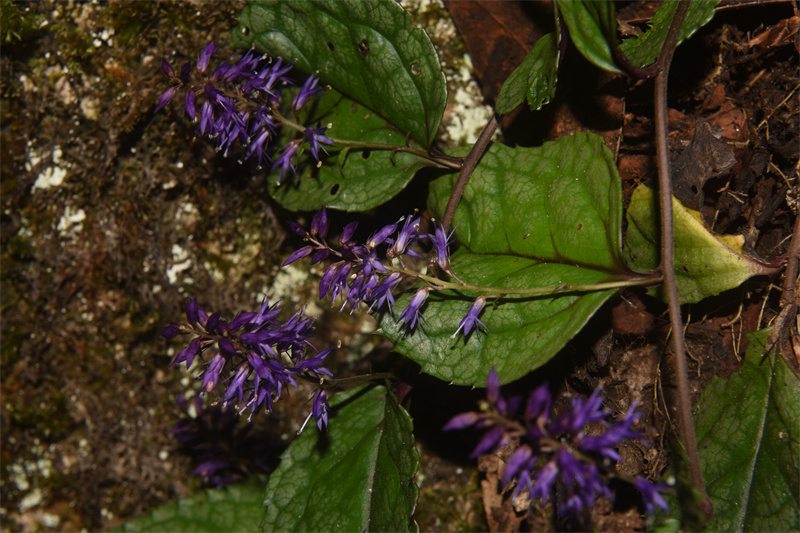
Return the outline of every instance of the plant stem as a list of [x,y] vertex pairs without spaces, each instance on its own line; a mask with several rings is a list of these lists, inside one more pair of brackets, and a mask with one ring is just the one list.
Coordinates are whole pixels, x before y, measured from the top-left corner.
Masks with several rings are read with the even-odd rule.
[[658,61],[660,68],[655,80],[655,122],[659,185],[661,232],[661,267],[667,299],[671,328],[671,341],[677,379],[679,402],[678,408],[688,461],[693,484],[706,498],[700,506],[708,519],[713,513],[713,506],[707,495],[703,481],[691,410],[692,404],[688,381],[688,374],[683,332],[683,325],[679,303],[676,278],[674,268],[674,241],[672,185],[667,144],[667,82],[669,69],[680,30],[689,8],[690,2],[678,2],[672,22]]
[[487,147],[498,126],[498,122],[496,114],[494,113],[468,154],[465,158],[445,209],[442,222],[443,230],[448,231],[453,220],[455,213],[457,207],[463,194],[465,188],[477,164]]
[[635,286],[644,286],[657,284],[662,281],[660,276],[647,274],[640,275],[634,278],[590,284],[565,284],[556,286],[540,287],[514,288],[476,285],[465,283],[448,282],[434,277],[407,270],[388,267],[387,270],[391,272],[398,272],[415,277],[427,283],[437,290],[443,290],[447,289],[463,291],[471,291],[496,295],[506,295],[537,296],[568,292],[589,292]]
[[[329,137],[336,145],[347,148],[360,149],[377,150],[409,153],[421,158],[426,159],[442,167],[456,170],[460,170],[462,167],[460,160],[449,157],[438,157],[423,150],[416,149],[409,146],[397,145],[385,143],[355,141]],[[305,133],[306,127],[290,120],[273,110],[273,118],[279,123],[301,133]]]

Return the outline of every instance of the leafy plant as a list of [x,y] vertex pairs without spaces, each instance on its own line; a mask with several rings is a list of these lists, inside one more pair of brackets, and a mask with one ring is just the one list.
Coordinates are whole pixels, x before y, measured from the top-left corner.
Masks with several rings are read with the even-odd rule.
[[[527,375],[556,358],[605,302],[623,287],[648,286],[668,302],[683,435],[694,486],[705,495],[703,478],[715,480],[707,490],[716,507],[735,491],[741,504],[750,482],[717,476],[710,454],[728,453],[740,416],[727,411],[710,405],[733,381],[712,383],[699,420],[701,450],[699,456],[692,426],[679,303],[696,302],[738,286],[752,276],[777,273],[777,267],[747,256],[739,243],[713,234],[699,218],[672,198],[666,146],[666,80],[674,48],[712,18],[716,1],[663,2],[644,35],[618,42],[613,2],[556,1],[556,17],[580,52],[597,67],[639,78],[655,76],[659,193],[640,185],[627,208],[627,232],[624,237],[622,187],[614,156],[597,135],[579,133],[530,149],[489,142],[498,122],[494,116],[475,145],[443,153],[434,142],[446,103],[445,77],[432,44],[396,2],[375,0],[337,2],[250,0],[234,33],[234,46],[250,46],[274,58],[258,57],[252,49],[238,62],[211,69],[212,44],[178,74],[164,63],[171,84],[157,105],[160,110],[184,88],[184,110],[224,151],[241,142],[248,156],[270,165],[269,189],[274,199],[290,210],[318,210],[308,229],[292,222],[289,226],[305,243],[284,264],[306,259],[325,265],[318,294],[343,309],[365,307],[379,315],[379,333],[394,342],[396,352],[418,363],[423,372],[453,384],[488,387],[490,411],[450,425],[490,428],[479,450],[483,454],[521,436],[526,444],[510,461],[503,483],[517,483],[512,496],[520,509],[548,501],[556,468],[578,500],[556,501],[558,514],[590,507],[597,494],[609,495],[606,459],[619,459],[615,449],[624,438],[636,437],[634,405],[617,426],[600,407],[598,392],[551,421],[551,396],[544,385],[529,397],[524,424],[512,421],[522,410],[522,400],[500,398],[497,387]],[[320,364],[331,349],[307,355],[311,323],[301,312],[284,321],[267,301],[257,310],[226,321],[191,301],[186,323],[167,327],[165,336],[188,335],[192,338],[174,361],[190,365],[197,356],[208,365],[201,378],[208,394],[229,371],[223,402],[272,411],[287,387],[303,380],[316,384],[312,412],[321,432],[306,430],[288,447],[266,487],[263,530],[412,530],[418,490],[413,481],[418,462],[409,415],[385,383],[390,374],[337,378]],[[502,87],[495,111],[505,115],[524,102],[536,111],[556,95],[561,30],[542,37]],[[333,230],[325,208],[359,212],[379,206],[407,187],[418,187],[414,174],[423,166],[440,168],[426,201],[436,220],[428,234],[421,216],[410,214],[358,241],[355,222]],[[758,354],[753,347],[744,361],[748,380],[768,383],[760,410],[747,415],[762,430],[768,417],[785,425],[789,443],[774,454],[780,464],[797,460],[797,441],[786,418],[796,409],[790,394],[792,375],[774,359],[775,372],[755,364]],[[776,468],[757,447],[748,453],[752,483],[767,483]],[[641,477],[635,483],[649,512],[665,505],[661,486]],[[711,524],[737,529],[760,517],[774,498],[733,523],[719,513]],[[587,422],[606,426],[608,442],[583,437]],[[777,527],[793,523],[784,497]],[[558,435],[569,435],[575,446],[560,448]],[[786,490],[797,492],[797,478],[784,478]],[[547,408],[532,406],[541,400],[547,391]]]

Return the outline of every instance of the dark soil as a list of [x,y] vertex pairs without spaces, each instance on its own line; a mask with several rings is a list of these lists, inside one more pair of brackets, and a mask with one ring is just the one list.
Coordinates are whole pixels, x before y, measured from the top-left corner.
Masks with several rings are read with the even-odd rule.
[[[177,109],[152,113],[165,84],[160,62],[164,56],[174,65],[191,58],[210,40],[227,45],[240,5],[232,3],[116,2],[97,4],[2,2],[1,212],[2,379],[0,425],[2,436],[2,530],[102,530],[203,488],[203,479],[190,473],[198,462],[169,433],[181,413],[175,398],[196,387],[187,371],[167,367],[179,346],[160,337],[162,325],[181,320],[186,300],[196,295],[206,307],[232,315],[256,307],[259,294],[282,295],[286,304],[299,307],[314,300],[313,273],[298,268],[279,275],[278,267],[296,242],[286,234],[281,219],[298,219],[269,200],[263,172],[233,156],[225,159],[195,133]],[[791,2],[721,8],[713,21],[676,53],[670,84],[670,141],[677,158],[705,120],[736,157],[732,166],[700,183],[701,213],[717,232],[744,236],[747,251],[771,263],[786,256],[798,207],[798,42],[773,30],[794,16]],[[644,415],[637,428],[647,436],[649,446],[632,443],[622,449],[621,470],[656,478],[669,470],[675,384],[666,344],[668,326],[662,303],[632,289],[612,301],[546,372],[568,394],[586,394],[602,383],[610,409],[622,411],[637,398]],[[467,460],[472,444],[437,431],[451,414],[472,408],[479,395],[422,377],[408,399],[422,453],[418,522],[424,531],[486,529],[500,526],[545,529],[553,526],[546,511],[513,521],[508,499],[498,493],[492,466]],[[599,75],[571,49],[559,79],[559,97],[538,115],[523,111],[504,123],[506,141],[531,145],[581,129],[603,134],[617,155],[627,200],[637,184],[653,179],[652,85]],[[714,375],[727,376],[736,371],[747,346],[746,333],[766,327],[777,313],[783,277],[751,280],[739,288],[684,309],[692,388],[698,395]],[[367,332],[372,318],[324,311],[317,325],[321,347],[343,342],[333,364],[353,373],[390,365],[410,379],[415,370]],[[474,48],[495,41],[464,27],[462,31],[489,103],[515,62],[481,61],[503,51]],[[273,417],[259,419],[253,432],[268,436],[275,458],[308,411],[301,391]],[[629,503],[598,502],[590,517],[601,531],[642,530],[647,526],[632,496]],[[510,49],[551,30],[514,13]],[[634,1],[619,12],[622,19],[636,24],[643,4]],[[398,213],[409,208],[409,195],[403,195],[385,210]],[[239,477],[260,471],[246,460],[234,466]],[[447,7],[455,12],[484,2],[453,3]],[[547,17],[546,5],[530,9],[540,21]]]

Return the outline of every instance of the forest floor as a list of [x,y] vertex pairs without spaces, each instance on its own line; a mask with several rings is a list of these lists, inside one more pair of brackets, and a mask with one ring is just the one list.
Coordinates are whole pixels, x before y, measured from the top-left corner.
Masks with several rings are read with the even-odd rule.
[[[297,243],[281,221],[299,219],[270,200],[263,171],[218,154],[175,109],[154,114],[155,103],[167,85],[160,64],[163,56],[175,64],[194,57],[210,40],[226,46],[241,5],[236,3],[142,2],[78,3],[46,2],[21,4],[2,2],[0,236],[2,327],[0,411],[2,497],[0,525],[3,531],[73,531],[106,529],[203,488],[203,479],[191,474],[198,461],[170,433],[182,413],[175,398],[198,387],[188,372],[168,366],[180,347],[160,336],[162,326],[182,320],[186,300],[196,295],[206,307],[232,315],[256,307],[261,294],[319,314],[316,343],[324,347],[343,342],[333,359],[335,367],[357,374],[387,364],[412,377],[415,365],[392,363],[391,344],[371,335],[375,321],[365,314],[341,315],[313,304],[317,269],[278,267]],[[769,263],[785,257],[797,213],[800,116],[797,17],[790,2],[754,3],[720,7],[713,21],[677,51],[670,76],[670,146],[679,155],[705,127],[722,143],[708,148],[730,163],[689,190],[707,223],[718,233],[743,235],[747,252]],[[663,304],[637,290],[626,290],[606,305],[558,360],[563,390],[585,395],[602,382],[609,405],[625,404],[632,394],[641,399],[642,425],[653,448],[633,443],[622,450],[623,467],[658,476],[668,470],[672,409],[666,407],[675,384],[665,347],[669,329]],[[554,102],[539,113],[521,111],[502,122],[505,142],[532,146],[579,130],[602,134],[617,157],[626,203],[635,186],[655,178],[651,85],[599,73],[570,48]],[[408,401],[422,455],[417,520],[422,531],[499,529],[510,514],[508,502],[481,495],[480,481],[488,475],[466,458],[475,442],[441,434],[440,427],[454,413],[472,409],[480,394],[418,375]],[[432,3],[422,21],[447,61],[468,51],[487,104],[493,102],[501,83],[553,21],[547,3],[447,2],[463,40],[434,34],[448,12]],[[766,327],[777,314],[783,277],[752,279],[739,288],[684,309],[692,389],[697,396],[714,376],[735,373],[747,346],[746,334]],[[251,438],[270,440],[272,465],[309,410],[306,391],[299,391],[273,417],[257,419]],[[591,513],[599,531],[642,530],[647,526],[635,505],[620,509],[600,500]],[[377,225],[417,208],[428,186],[423,175],[387,207],[358,216]],[[650,2],[631,2],[619,11],[619,18],[635,28],[648,18]],[[241,479],[260,470],[242,456],[233,461],[232,472]],[[537,529],[538,514],[521,527]],[[333,225],[350,219],[336,213]]]

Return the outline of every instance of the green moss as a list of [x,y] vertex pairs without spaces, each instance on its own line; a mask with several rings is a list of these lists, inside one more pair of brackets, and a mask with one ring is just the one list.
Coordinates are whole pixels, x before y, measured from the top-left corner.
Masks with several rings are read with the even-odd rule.
[[0,18],[3,22],[2,29],[2,43],[9,44],[24,42],[32,39],[39,35],[42,30],[43,17],[36,12],[35,5],[27,2],[14,2],[7,0],[2,0],[0,3]]
[[19,426],[31,428],[48,440],[55,441],[62,439],[72,430],[74,423],[68,411],[68,398],[64,392],[48,384],[44,395],[37,398],[31,398],[29,402],[13,402],[8,405],[8,413]]

